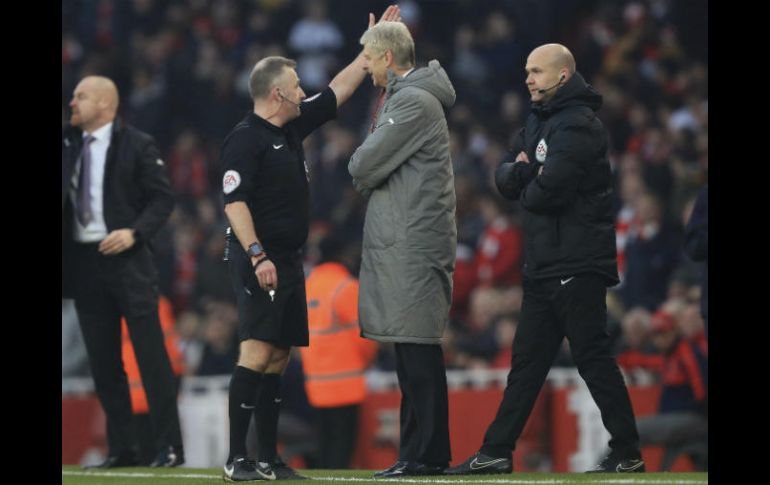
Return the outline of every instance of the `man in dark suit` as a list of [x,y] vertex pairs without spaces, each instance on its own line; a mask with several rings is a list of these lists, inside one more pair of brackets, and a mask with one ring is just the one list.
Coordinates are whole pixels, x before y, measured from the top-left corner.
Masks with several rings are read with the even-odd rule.
[[164,344],[158,313],[158,276],[152,260],[149,241],[170,215],[174,202],[164,165],[151,137],[115,119],[118,106],[118,92],[114,83],[106,77],[88,76],[77,85],[70,105],[72,112],[70,123],[63,128],[62,139],[62,298],[74,298],[98,396],[107,417],[108,458],[99,468],[137,465],[137,458],[131,424],[132,415],[128,383],[121,356],[121,316],[125,316],[146,391],[158,454],[151,466],[176,466],[184,462],[173,374]]

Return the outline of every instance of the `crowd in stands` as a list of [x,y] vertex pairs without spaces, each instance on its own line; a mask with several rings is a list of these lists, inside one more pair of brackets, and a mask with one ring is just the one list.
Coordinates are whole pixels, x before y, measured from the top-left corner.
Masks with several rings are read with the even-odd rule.
[[[399,2],[403,18],[416,40],[418,66],[435,57],[447,70],[457,92],[457,102],[448,114],[456,186],[458,243],[451,319],[444,345],[448,369],[508,368],[521,300],[522,238],[517,204],[502,199],[494,188],[493,173],[529,110],[524,67],[529,51],[545,42],[563,42],[575,55],[579,72],[605,97],[599,116],[609,129],[613,172],[616,179],[617,247],[622,281],[608,297],[609,328],[616,342],[619,362],[630,375],[639,369],[660,373],[664,360],[654,342],[657,328],[650,322],[665,317],[679,337],[694,342],[707,353],[700,310],[700,264],[693,263],[684,253],[684,229],[698,191],[708,182],[708,81],[706,9],[673,0],[630,0],[579,2],[567,0],[534,1],[406,0]],[[172,302],[188,375],[230,374],[237,355],[237,316],[223,252],[226,222],[222,205],[219,152],[224,135],[251,109],[247,77],[256,60],[272,54],[297,59],[302,88],[310,95],[322,90],[333,76],[357,55],[370,10],[379,16],[388,3],[335,0],[183,0],[83,0],[62,2],[62,124],[69,118],[68,102],[79,79],[93,73],[114,78],[121,94],[120,116],[157,139],[177,197],[177,206],[168,224],[154,242],[163,292]],[[308,138],[305,150],[311,173],[311,231],[304,255],[308,271],[317,263],[319,241],[332,232],[360,252],[365,202],[353,189],[346,167],[352,153],[364,138],[376,94],[368,78],[336,118]],[[387,345],[380,350],[377,367],[391,371],[392,362]],[[555,364],[572,366],[567,345]],[[88,371],[74,364],[62,368],[72,375]],[[63,303],[63,325],[73,319]]]

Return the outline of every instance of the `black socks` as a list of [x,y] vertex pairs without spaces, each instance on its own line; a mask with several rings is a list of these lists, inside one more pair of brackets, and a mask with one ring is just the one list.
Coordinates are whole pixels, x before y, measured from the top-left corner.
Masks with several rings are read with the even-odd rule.
[[260,384],[263,380],[263,374],[237,365],[230,382],[229,395],[230,448],[227,464],[231,463],[236,456],[247,456],[246,436],[252,413],[256,408],[256,399]]
[[277,454],[277,428],[281,401],[280,394],[281,374],[264,374],[257,401],[257,405],[254,413],[257,427],[258,448],[259,462],[273,463]]

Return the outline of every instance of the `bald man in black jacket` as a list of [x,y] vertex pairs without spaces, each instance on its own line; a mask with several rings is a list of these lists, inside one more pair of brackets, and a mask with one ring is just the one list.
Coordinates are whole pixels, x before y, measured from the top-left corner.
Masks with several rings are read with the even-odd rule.
[[606,325],[606,287],[618,284],[611,173],[607,155],[609,135],[596,114],[603,99],[577,72],[573,55],[561,44],[547,44],[534,49],[527,61],[527,86],[531,94],[532,112],[517,137],[512,152],[496,171],[496,182],[501,195],[521,203],[525,238],[524,290],[520,323],[513,343],[511,368],[503,398],[494,421],[490,424],[479,452],[446,474],[508,473],[512,471],[511,455],[564,337],[568,339],[574,361],[600,411],[604,425],[611,435],[609,445],[612,451],[594,471],[621,472],[642,472],[645,468],[639,449],[639,439],[627,389],[611,351]]
[[174,380],[158,316],[158,276],[148,242],[169,217],[175,203],[163,162],[150,136],[116,120],[119,93],[110,78],[89,75],[76,86],[70,106],[72,110],[71,122],[62,131],[62,298],[74,298],[97,393],[107,418],[108,457],[98,468],[138,465],[131,423],[132,416],[129,388],[121,356],[121,316],[125,316],[147,395],[158,453],[151,466],[176,466],[184,462]]

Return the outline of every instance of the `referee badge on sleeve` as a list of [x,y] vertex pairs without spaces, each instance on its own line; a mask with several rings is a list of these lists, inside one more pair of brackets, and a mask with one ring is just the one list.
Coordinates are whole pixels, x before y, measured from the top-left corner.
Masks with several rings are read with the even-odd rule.
[[223,190],[224,194],[229,194],[235,190],[239,186],[241,182],[241,176],[237,171],[233,170],[228,170],[223,177]]
[[537,161],[541,162],[541,163],[545,162],[547,154],[547,150],[548,148],[545,140],[543,137],[538,144],[535,152]]

